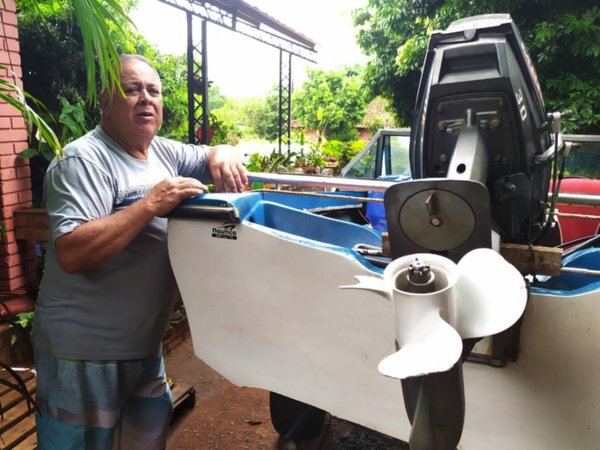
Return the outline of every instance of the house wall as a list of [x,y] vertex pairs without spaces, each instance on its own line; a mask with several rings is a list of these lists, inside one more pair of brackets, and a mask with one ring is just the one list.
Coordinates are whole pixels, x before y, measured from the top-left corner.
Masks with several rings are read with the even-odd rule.
[[[22,293],[27,292],[33,288],[36,282],[36,258],[32,241],[17,241],[14,230],[15,222],[13,215],[15,210],[31,206],[32,199],[29,160],[16,157],[18,153],[28,148],[26,124],[21,114],[6,102],[0,101],[0,226],[4,226],[6,233],[5,239],[0,239],[0,291]],[[0,76],[22,87],[22,73],[19,47],[16,8],[14,0],[5,0],[5,6],[0,1],[0,62],[5,68],[0,70]]]

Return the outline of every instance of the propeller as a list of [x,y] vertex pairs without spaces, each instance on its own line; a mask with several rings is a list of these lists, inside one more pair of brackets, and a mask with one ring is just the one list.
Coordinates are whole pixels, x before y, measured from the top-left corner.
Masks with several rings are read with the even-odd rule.
[[498,333],[508,328],[520,318],[526,305],[527,289],[522,275],[498,253],[485,247],[469,251],[457,264],[440,255],[424,253],[409,255],[394,260],[385,269],[382,278],[367,276],[357,276],[358,284],[339,287],[346,289],[363,289],[379,295],[392,302],[395,315],[396,337],[398,351],[384,358],[378,365],[378,370],[385,376],[401,379],[422,375],[447,371],[459,361],[463,348],[463,339],[477,338]]

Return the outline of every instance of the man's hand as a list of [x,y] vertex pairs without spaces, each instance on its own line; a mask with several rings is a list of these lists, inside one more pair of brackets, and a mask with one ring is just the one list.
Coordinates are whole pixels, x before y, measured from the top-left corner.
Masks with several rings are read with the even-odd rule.
[[65,272],[72,274],[95,268],[117,256],[155,216],[164,216],[179,204],[184,199],[191,196],[198,195],[207,190],[206,186],[192,178],[175,177],[166,179],[157,184],[144,198],[121,210],[111,215],[84,223],[71,232],[63,235],[54,241],[58,263]]
[[215,186],[218,191],[231,192],[242,192],[248,183],[246,168],[243,166],[240,152],[232,146],[224,145],[219,145],[210,149],[207,157],[207,161]]
[[198,180],[191,178],[175,177],[165,179],[156,185],[142,201],[147,202],[154,212],[156,216],[164,216],[179,204],[183,200],[188,197],[199,195],[209,190],[208,188]]

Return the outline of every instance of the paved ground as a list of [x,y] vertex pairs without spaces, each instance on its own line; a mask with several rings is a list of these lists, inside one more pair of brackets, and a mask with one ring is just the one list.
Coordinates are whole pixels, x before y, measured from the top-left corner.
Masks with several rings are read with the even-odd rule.
[[[275,450],[280,448],[279,437],[271,424],[269,408],[269,394],[265,391],[234,386],[195,357],[192,348],[191,339],[187,339],[166,356],[166,365],[168,373],[175,383],[181,386],[190,384],[196,389],[196,405],[192,408],[181,407],[174,418],[168,444],[167,450],[260,449],[270,449]],[[296,450],[407,450],[407,446],[399,441],[337,418],[327,416],[324,428],[320,435],[310,441],[301,443]]]

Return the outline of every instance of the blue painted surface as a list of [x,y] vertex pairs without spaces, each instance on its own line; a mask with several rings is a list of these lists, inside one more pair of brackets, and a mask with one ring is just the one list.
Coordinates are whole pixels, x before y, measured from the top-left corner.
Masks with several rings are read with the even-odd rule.
[[262,201],[257,203],[248,215],[243,218],[252,223],[256,223],[273,229],[307,239],[338,246],[351,248],[358,243],[362,243],[375,246],[381,246],[381,239],[380,234],[370,228],[352,223],[315,214],[272,202]]
[[[379,272],[383,270],[374,266],[352,248],[359,243],[380,247],[382,226],[385,221],[385,211],[382,204],[368,204],[367,210],[371,207],[370,218],[374,229],[342,220],[322,216],[304,210],[319,207],[348,205],[348,201],[315,197],[305,197],[293,195],[249,192],[238,194],[205,194],[185,200],[182,205],[233,206],[238,210],[240,220],[259,225],[268,229],[266,231],[308,247],[325,249],[353,257],[360,263],[372,270]],[[550,277],[532,284],[532,292],[562,296],[570,296],[588,293],[600,289],[600,278],[570,273],[564,273],[557,277]],[[563,266],[582,268],[593,270],[600,270],[600,248],[592,248],[579,251],[565,258],[563,262]],[[379,193],[369,194],[381,197]],[[363,194],[351,193],[358,196]]]
[[[360,206],[362,202],[345,199],[342,200],[323,197],[297,195],[283,194],[272,192],[266,192],[262,194],[264,200],[304,210],[309,209],[329,207],[334,207],[352,205]],[[358,198],[365,197],[366,193],[347,191],[339,192],[311,191],[310,194],[327,194],[342,195],[346,197],[354,197]]]
[[[369,227],[319,215],[291,206],[273,201],[279,197],[291,205],[301,205],[305,208],[348,205],[348,200],[343,200],[285,195],[275,196],[270,193],[249,193],[237,194],[204,194],[184,200],[183,205],[235,207],[242,222],[259,225],[265,228],[265,232],[270,233],[274,236],[292,241],[300,245],[338,253],[351,257],[371,271],[382,273],[383,269],[374,265],[352,248],[358,244],[364,244],[381,247],[381,234]],[[295,202],[287,197],[296,198],[300,200]]]
[[[380,232],[387,232],[387,224],[384,205],[383,203],[366,203],[366,215],[369,222],[374,228]],[[378,178],[378,180],[387,181],[407,181],[411,179],[411,176],[401,175],[402,176],[394,175],[390,175],[388,176],[382,176]],[[377,192],[369,192],[368,198],[383,198],[383,193]]]

